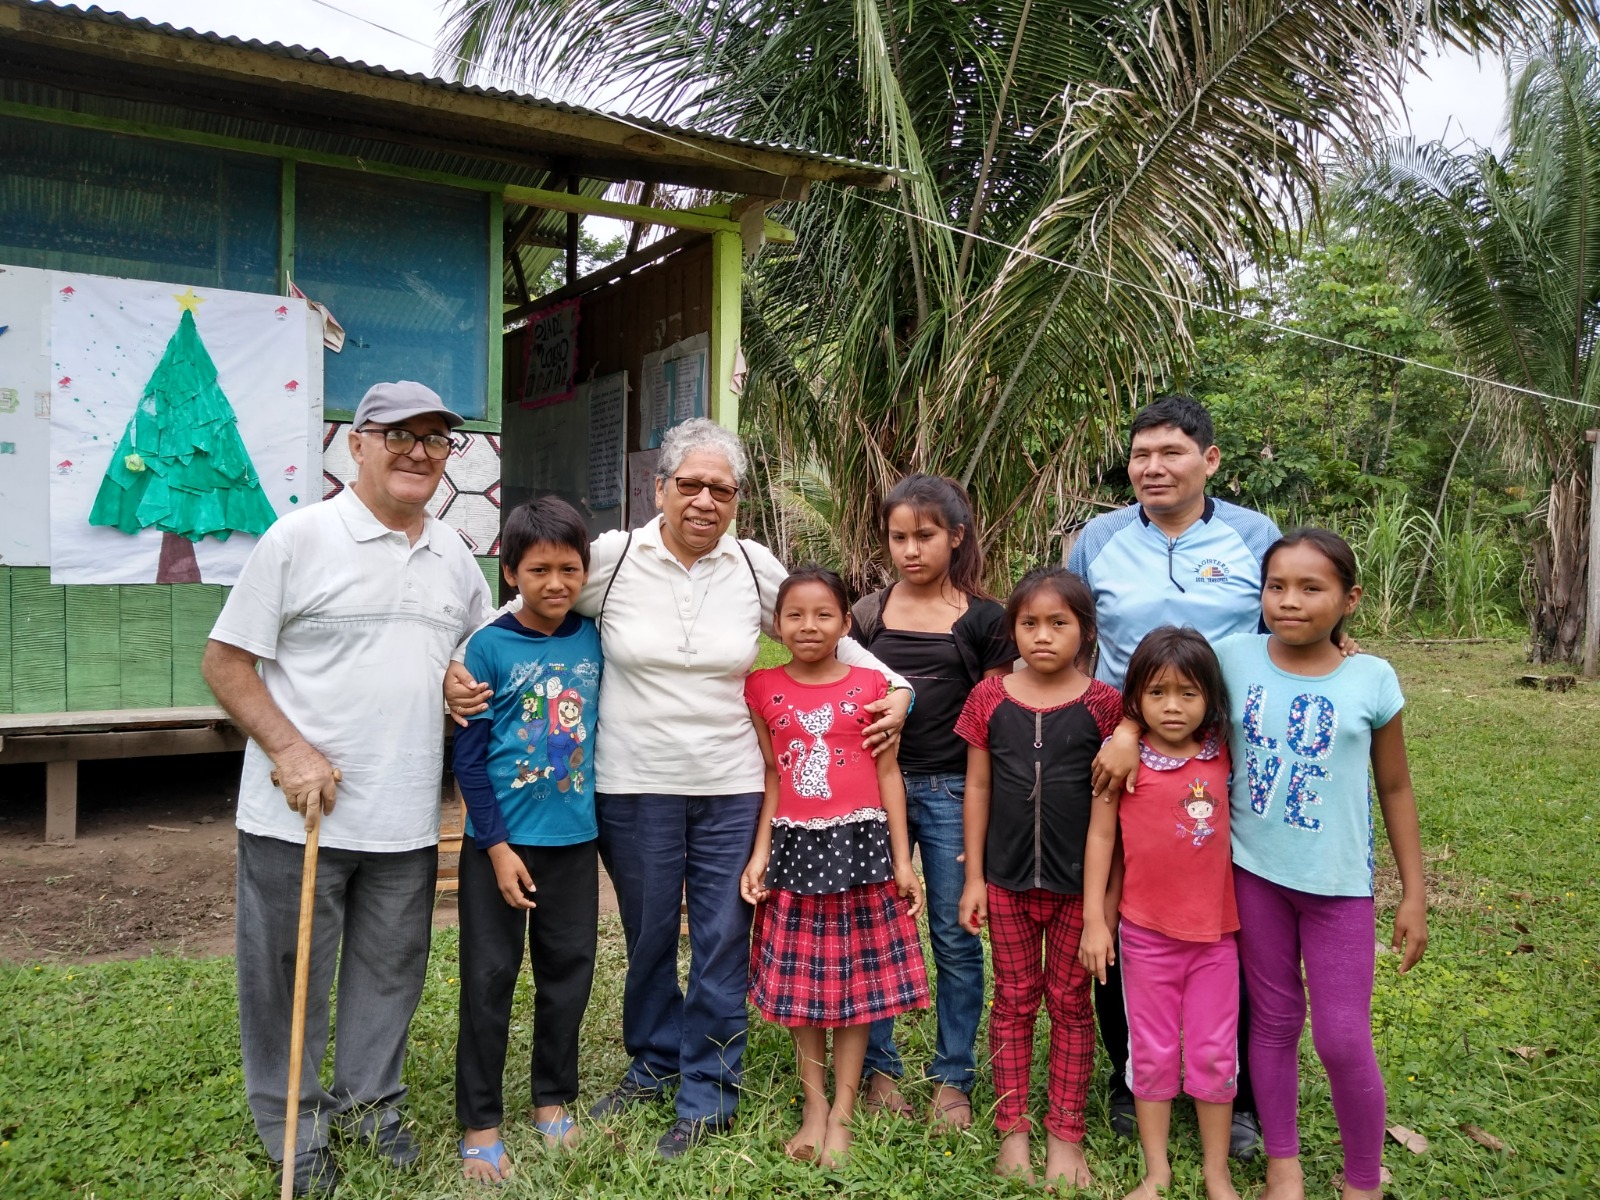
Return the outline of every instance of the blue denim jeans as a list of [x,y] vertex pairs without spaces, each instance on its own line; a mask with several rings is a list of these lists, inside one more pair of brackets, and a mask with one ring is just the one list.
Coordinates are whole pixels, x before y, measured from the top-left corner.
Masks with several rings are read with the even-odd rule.
[[[926,908],[934,961],[937,1034],[935,1054],[926,1069],[926,1077],[969,1094],[976,1078],[975,1043],[983,1008],[984,968],[981,940],[959,926],[958,908],[965,881],[965,865],[957,861],[964,849],[963,810],[965,775],[954,773],[933,774],[908,772],[904,776],[907,795],[907,817],[910,840],[919,851],[926,892]],[[897,1078],[905,1069],[893,1040],[893,1018],[873,1022],[864,1067],[868,1074],[875,1071]]]
[[[623,1041],[632,1062],[626,1076],[649,1091],[676,1085],[677,1115],[719,1127],[731,1119],[737,1104],[748,1025],[747,1007],[752,909],[740,896],[739,880],[750,855],[763,795],[759,792],[731,795],[597,794],[600,855],[616,891],[628,958],[623,1007]],[[680,896],[688,906],[690,960],[686,990],[678,982]]]

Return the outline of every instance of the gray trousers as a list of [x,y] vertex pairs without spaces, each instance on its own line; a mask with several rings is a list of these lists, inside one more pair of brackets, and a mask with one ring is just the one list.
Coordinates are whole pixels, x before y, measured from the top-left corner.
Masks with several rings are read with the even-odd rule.
[[[325,848],[319,852],[300,1092],[297,1153],[326,1144],[333,1126],[364,1137],[401,1118],[397,1110],[406,1093],[401,1077],[409,1024],[420,999],[426,973],[437,866],[437,847],[397,853],[373,853]],[[244,1080],[257,1132],[273,1161],[282,1159],[297,927],[304,850],[300,844],[240,832],[238,841],[236,927],[237,974]],[[338,966],[337,1024],[332,1089],[322,1087],[319,1074],[329,1038],[330,994]]]

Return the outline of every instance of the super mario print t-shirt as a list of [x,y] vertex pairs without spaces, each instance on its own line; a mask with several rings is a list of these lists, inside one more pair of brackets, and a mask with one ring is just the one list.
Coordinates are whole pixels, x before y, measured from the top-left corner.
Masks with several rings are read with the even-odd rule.
[[1369,780],[1372,730],[1385,726],[1405,704],[1396,673],[1386,661],[1365,653],[1346,658],[1331,674],[1314,677],[1287,673],[1270,661],[1267,635],[1244,634],[1222,639],[1212,646],[1221,664],[1231,703],[1231,743],[1234,771],[1230,797],[1234,864],[1281,886],[1321,896],[1372,896],[1373,887],[1373,813]]
[[469,807],[467,830],[481,849],[503,839],[517,845],[563,846],[581,843],[597,837],[593,782],[594,736],[602,660],[599,634],[593,621],[571,613],[554,635],[546,636],[523,627],[512,613],[475,632],[468,645],[464,664],[476,679],[489,682],[494,689],[489,710],[472,718],[457,736],[456,773]]

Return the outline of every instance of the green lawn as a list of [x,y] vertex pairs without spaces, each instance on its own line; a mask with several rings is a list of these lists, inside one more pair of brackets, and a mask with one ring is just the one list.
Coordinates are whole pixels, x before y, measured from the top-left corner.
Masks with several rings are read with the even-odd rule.
[[[1511,687],[1524,668],[1513,645],[1393,649],[1410,701],[1406,715],[1432,885],[1431,944],[1426,962],[1402,981],[1387,957],[1380,964],[1376,1016],[1379,1054],[1389,1083],[1389,1120],[1426,1135],[1431,1149],[1417,1156],[1391,1142],[1386,1154],[1396,1198],[1589,1197],[1600,1193],[1600,1038],[1597,1034],[1600,944],[1596,810],[1600,687],[1556,695]],[[277,1193],[248,1121],[238,1063],[231,961],[149,960],[85,966],[0,965],[0,1195],[9,1200],[37,1197],[272,1197]],[[606,1131],[591,1129],[587,1145],[571,1155],[540,1154],[521,1123],[506,1138],[520,1165],[504,1196],[868,1196],[877,1199],[1041,1194],[987,1174],[996,1143],[982,1121],[971,1135],[935,1138],[913,1123],[864,1120],[849,1168],[830,1174],[788,1163],[777,1148],[794,1126],[796,1086],[785,1033],[757,1022],[751,1032],[746,1093],[736,1131],[674,1166],[656,1163],[649,1148],[670,1117],[661,1105]],[[347,1196],[462,1196],[455,1166],[452,1084],[456,967],[455,931],[438,934],[422,1009],[412,1029],[410,1114],[426,1145],[425,1169],[418,1177],[395,1178],[355,1151],[344,1154]],[[614,920],[605,926],[583,1062],[584,1103],[611,1084],[625,1064],[619,1038],[622,943]],[[1307,1045],[1302,1122],[1311,1195],[1330,1197],[1338,1147],[1326,1087]],[[1118,1197],[1139,1178],[1137,1150],[1107,1133],[1097,1088],[1087,1148],[1101,1196]],[[1192,1119],[1175,1122],[1176,1197],[1203,1197]],[[523,995],[515,1021],[508,1104],[516,1112],[528,1104],[525,1064],[530,1015]],[[926,1015],[901,1022],[903,1046],[913,1064],[927,1060],[934,1022]],[[1247,1198],[1263,1179],[1260,1162],[1234,1171]],[[1464,1124],[1504,1140],[1503,1154],[1473,1143]]]

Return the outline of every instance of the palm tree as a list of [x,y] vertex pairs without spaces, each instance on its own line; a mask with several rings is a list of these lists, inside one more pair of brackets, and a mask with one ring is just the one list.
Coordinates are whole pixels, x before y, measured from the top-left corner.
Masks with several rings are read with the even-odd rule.
[[1594,353],[1600,330],[1600,54],[1593,39],[1559,25],[1507,58],[1513,81],[1506,151],[1450,151],[1441,145],[1394,141],[1348,171],[1336,189],[1341,206],[1394,247],[1438,320],[1450,330],[1473,372],[1520,390],[1493,389],[1489,398],[1496,440],[1509,465],[1538,499],[1531,541],[1533,588],[1532,622],[1536,658],[1571,661],[1577,658],[1585,617],[1589,473],[1582,431],[1600,401],[1600,357]]
[[1047,553],[1050,530],[1090,507],[1096,466],[1115,443],[1117,419],[1187,347],[1186,312],[1195,298],[1229,298],[1239,263],[1267,249],[1283,220],[1298,220],[1302,196],[1315,203],[1319,155],[1368,134],[1423,35],[1475,45],[1530,18],[1593,0],[1489,0],[1469,6],[1262,0],[960,0],[815,2],[728,0],[455,0],[443,53],[530,79],[586,80],[653,116],[890,163],[905,174],[898,192],[882,195],[823,188],[789,218],[800,234],[794,252],[764,251],[746,286],[747,428],[790,476],[814,463],[834,488],[838,544],[858,582],[870,574],[878,543],[870,515],[887,485],[906,469],[946,471],[970,484],[1004,574],[1016,558]]

